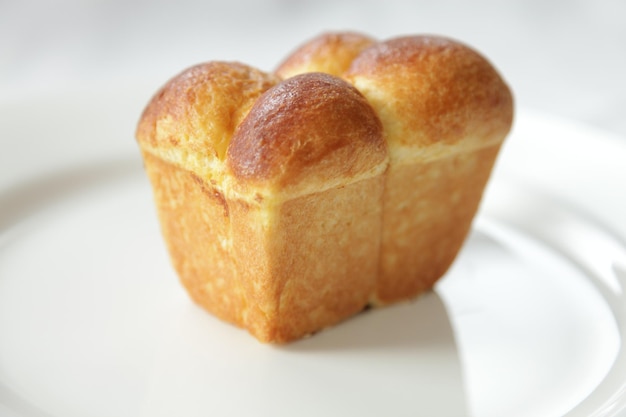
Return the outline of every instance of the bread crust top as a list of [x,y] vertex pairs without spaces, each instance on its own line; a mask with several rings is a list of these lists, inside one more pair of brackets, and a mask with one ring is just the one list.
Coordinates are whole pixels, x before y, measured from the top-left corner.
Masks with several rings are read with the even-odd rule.
[[289,78],[266,92],[256,102],[247,116],[238,127],[228,150],[227,160],[233,175],[242,182],[273,184],[279,187],[287,187],[306,182],[317,183],[321,188],[323,183],[339,178],[347,180],[366,174],[379,165],[385,163],[387,151],[380,120],[364,97],[351,85],[337,77],[322,73],[306,73]]
[[284,60],[277,68],[275,73],[285,79],[305,72],[322,72],[341,77],[357,56],[366,48],[376,43],[375,38],[356,32],[329,32],[317,36],[299,47]]
[[493,66],[481,55],[466,45],[443,37],[431,36],[406,36],[392,39],[372,45],[357,56],[344,76],[364,94],[382,119],[390,144],[418,148],[438,144],[480,147],[502,141],[511,127],[513,114],[513,100],[510,90]]
[[229,143],[235,129],[241,122],[254,103],[262,93],[280,82],[280,78],[241,63],[213,61],[196,65],[185,70],[166,83],[153,97],[142,114],[136,133],[137,140],[141,146],[163,156],[170,151],[183,149],[205,158],[223,160]]
[[[388,162],[425,162],[451,153],[467,151],[501,143],[511,127],[513,115],[513,100],[510,90],[493,66],[480,54],[460,42],[437,36],[406,36],[378,42],[364,35],[349,32],[323,34],[297,49],[277,70],[281,75],[298,74],[285,79],[240,63],[211,62],[191,67],[169,81],[152,99],[142,115],[137,130],[137,139],[142,149],[184,168],[213,183],[235,183],[240,191],[249,187],[276,190],[301,187],[311,191],[324,185],[334,186],[382,171]],[[312,68],[334,73],[309,72]]]

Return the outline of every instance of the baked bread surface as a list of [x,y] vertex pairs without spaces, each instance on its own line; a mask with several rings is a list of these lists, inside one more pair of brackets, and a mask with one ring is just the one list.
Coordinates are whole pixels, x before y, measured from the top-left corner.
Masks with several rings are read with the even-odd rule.
[[379,116],[383,124],[390,153],[390,162],[384,193],[382,242],[377,300],[382,304],[412,297],[430,288],[448,269],[466,238],[500,147],[512,123],[513,108],[510,90],[490,63],[469,47],[445,38],[428,36],[409,36],[378,43],[363,51],[353,62],[344,76],[364,94]]
[[307,73],[287,79],[259,98],[247,116],[238,127],[228,149],[228,160],[231,174],[239,181],[274,187],[273,192],[282,192],[295,186],[308,186],[309,192],[318,191],[344,183],[347,179],[364,174],[369,175],[372,167],[376,167],[386,159],[386,144],[382,136],[382,126],[376,114],[364,97],[353,87],[341,79],[322,73]]
[[370,305],[381,305],[413,298],[433,287],[451,265],[467,236],[500,147],[512,124],[513,106],[511,92],[491,64],[471,48],[450,39],[430,36],[401,37],[381,42],[357,33],[328,33],[300,46],[271,75],[239,63],[212,62],[192,67],[171,80],[150,101],[138,125],[137,138],[153,188],[162,229],[175,270],[193,300],[217,316],[245,328],[261,341],[281,343],[297,339],[342,321]]
[[324,33],[312,39],[299,47],[291,54],[276,68],[275,73],[285,79],[302,73],[313,72],[322,72],[341,77],[359,54],[368,47],[376,43],[374,39],[364,34],[353,32],[338,32],[336,33]]

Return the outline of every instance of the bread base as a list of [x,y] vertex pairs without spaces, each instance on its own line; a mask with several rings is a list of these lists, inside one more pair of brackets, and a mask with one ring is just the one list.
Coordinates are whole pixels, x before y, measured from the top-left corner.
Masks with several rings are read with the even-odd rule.
[[452,263],[466,238],[477,210],[500,146],[498,145],[446,157],[423,164],[390,164],[384,195],[383,226],[380,268],[374,305],[382,305],[414,297],[432,288],[438,279],[443,276]]
[[194,301],[219,318],[245,328],[262,342],[282,343],[297,339],[339,322],[357,313],[367,306],[376,287],[380,248],[381,213],[384,178],[379,176],[318,193],[296,197],[278,202],[267,201],[255,202],[229,197],[206,181],[192,173],[144,152],[145,167],[152,184],[161,226],[173,265],[185,287]]

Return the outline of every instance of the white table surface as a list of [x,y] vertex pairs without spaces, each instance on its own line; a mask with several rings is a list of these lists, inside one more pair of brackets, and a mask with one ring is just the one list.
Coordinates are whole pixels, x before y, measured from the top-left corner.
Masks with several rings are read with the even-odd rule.
[[[144,82],[155,86],[189,65],[208,60],[239,60],[269,71],[288,52],[301,42],[325,30],[350,29],[366,32],[381,38],[411,33],[436,33],[458,38],[477,48],[492,60],[512,86],[519,106],[583,122],[626,137],[626,2],[619,0],[516,0],[438,1],[312,0],[145,1],[135,0],[98,1],[94,0],[0,0],[0,102],[96,85],[125,88]],[[12,140],[3,136],[0,142]]]

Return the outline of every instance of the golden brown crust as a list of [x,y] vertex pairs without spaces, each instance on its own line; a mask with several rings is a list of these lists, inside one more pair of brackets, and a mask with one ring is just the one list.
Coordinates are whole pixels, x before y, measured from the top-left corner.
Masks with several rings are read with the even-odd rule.
[[136,137],[143,148],[151,148],[162,153],[176,149],[180,149],[210,158],[223,159],[229,142],[234,131],[259,96],[265,91],[279,82],[278,78],[243,64],[226,62],[209,62],[191,67],[169,81],[152,99],[144,111],[137,129]]
[[376,110],[384,125],[390,146],[394,144],[423,147],[437,143],[449,145],[456,144],[463,140],[476,141],[475,148],[501,141],[510,128],[513,113],[512,98],[510,91],[492,65],[474,50],[458,42],[446,38],[431,36],[411,36],[398,38],[375,44],[361,53],[354,61],[346,74],[346,78],[362,92]]
[[499,144],[480,149],[456,154],[426,163],[402,164],[391,164],[387,174],[383,202],[383,223],[379,273],[375,304],[384,304],[412,298],[432,288],[438,279],[442,277],[451,265],[465,240],[480,202],[484,188],[499,150]]
[[376,44],[363,51],[354,61],[344,76],[365,95],[383,122],[390,153],[390,163],[384,192],[382,240],[377,291],[374,302],[384,304],[413,297],[431,288],[452,264],[468,233],[499,148],[512,124],[513,105],[510,91],[492,65],[475,51],[456,41],[435,36],[413,36],[394,39]]
[[217,317],[247,329],[262,342],[284,343],[302,337],[346,319],[364,308],[376,286],[380,240],[381,204],[383,181],[381,175],[320,193],[297,197],[283,203],[251,206],[244,199],[226,198],[208,181],[197,177],[194,173],[144,152],[145,168],[152,184],[161,226],[174,268],[192,299]]
[[222,319],[239,325],[243,325],[243,315],[246,309],[246,300],[236,272],[236,259],[231,256],[229,243],[231,231],[229,210],[225,209],[227,202],[219,196],[219,191],[193,173],[144,151],[143,156],[145,169],[153,187],[155,201],[162,231],[173,266],[191,298],[209,311]]
[[247,207],[240,202],[230,201],[231,207],[232,258],[235,262],[247,304],[243,325],[261,341],[282,343],[297,339],[342,321],[362,310],[368,303],[370,294],[375,290],[378,265],[381,219],[382,177],[378,176],[321,192],[301,196],[276,204],[269,203],[260,207]]
[[386,160],[386,146],[380,121],[366,100],[356,89],[337,77],[320,73],[309,73],[290,78],[269,90],[258,99],[247,116],[238,127],[228,149],[227,160],[233,175],[241,182],[248,182],[281,188],[307,181],[319,184],[339,178],[348,179],[367,172]]
[[325,34],[300,48],[278,68],[280,78],[237,63],[212,62],[191,68],[169,82],[151,101],[138,124],[137,137],[153,188],[161,225],[173,264],[191,297],[210,312],[249,331],[261,341],[281,343],[297,339],[349,318],[368,303],[379,305],[412,298],[431,288],[450,266],[467,236],[496,156],[512,122],[513,105],[510,90],[489,62],[473,50],[451,39],[421,36],[404,37],[378,43],[361,34]]
[[375,43],[374,39],[364,34],[353,32],[329,32],[320,35],[307,42],[291,53],[274,72],[283,78],[288,78],[300,74],[310,72],[322,72],[337,76],[342,76],[357,55],[369,46]]

